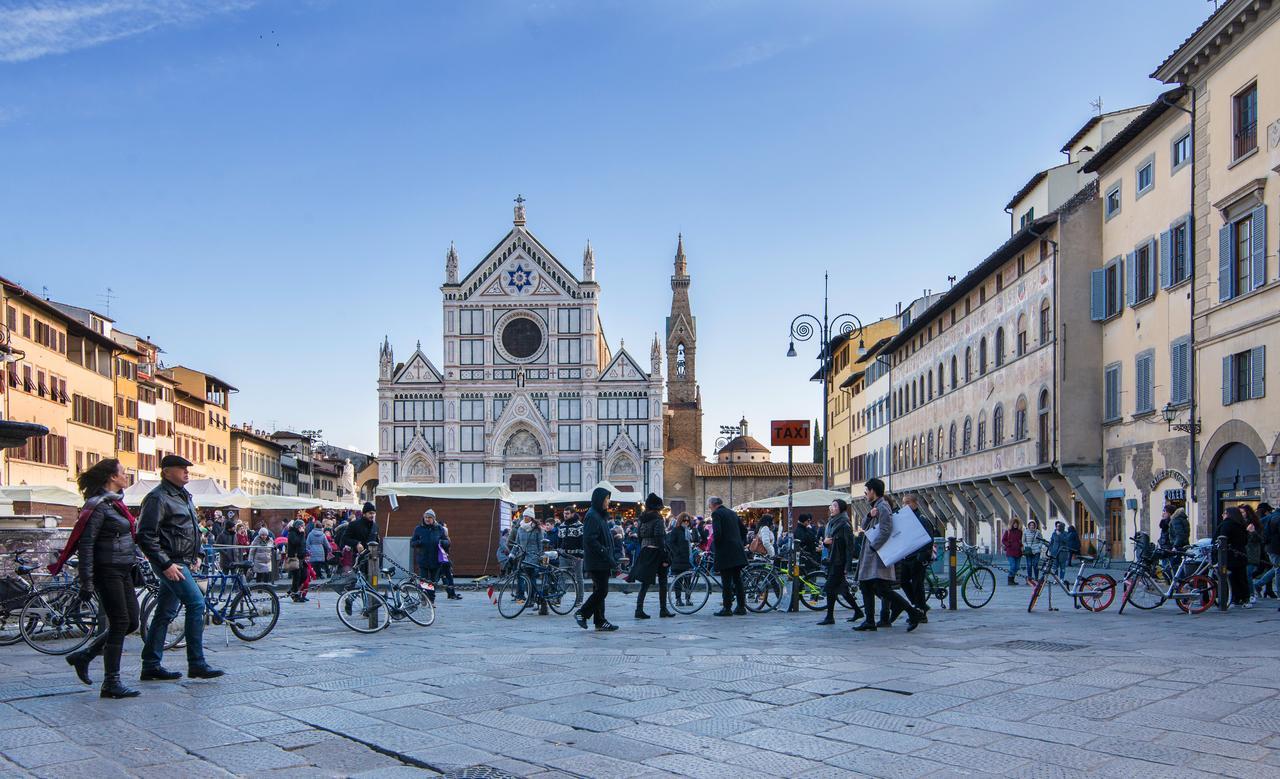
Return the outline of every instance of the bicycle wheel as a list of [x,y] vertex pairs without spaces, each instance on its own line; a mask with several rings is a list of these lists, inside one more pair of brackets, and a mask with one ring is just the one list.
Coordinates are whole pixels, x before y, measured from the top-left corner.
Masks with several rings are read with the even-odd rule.
[[558,569],[548,577],[547,587],[545,594],[550,610],[557,614],[563,615],[572,612],[580,596],[577,580],[566,570]]
[[248,586],[248,591],[240,594],[233,600],[228,610],[226,618],[234,635],[242,641],[256,641],[266,636],[275,626],[279,616],[280,607],[278,596],[273,589],[263,584]]
[[395,588],[400,605],[406,617],[415,624],[424,627],[430,626],[434,623],[436,616],[435,606],[432,598],[417,583],[408,581],[403,581],[396,584]]
[[44,654],[65,655],[80,648],[101,629],[105,629],[105,624],[100,624],[98,606],[95,598],[82,599],[78,584],[52,586],[31,594],[24,604],[19,617],[19,623],[22,637],[32,648]]
[[[171,650],[177,648],[185,641],[185,607],[179,603],[178,611],[173,620],[171,620],[167,628],[167,633],[164,645],[164,650]],[[144,639],[154,618],[157,599],[153,598],[142,612],[140,632]]]
[[[375,591],[363,588],[357,588],[341,593],[336,602],[336,610],[340,620],[349,628],[359,633],[371,634],[386,628],[390,620],[390,609],[384,598]],[[374,615],[374,626],[370,626],[369,621],[370,615]]]
[[1078,596],[1078,601],[1082,607],[1092,612],[1100,612],[1106,609],[1114,601],[1116,586],[1114,578],[1107,574],[1095,574],[1085,578],[1079,589],[1083,594]]
[[1216,582],[1210,577],[1199,575],[1195,575],[1182,580],[1176,587],[1174,593],[1177,605],[1184,612],[1190,614],[1200,614],[1211,608],[1216,601],[1217,595]]
[[994,572],[988,567],[978,567],[971,570],[965,579],[961,587],[961,594],[964,601],[971,608],[980,608],[988,604],[994,595],[996,585],[996,578]]
[[1154,609],[1162,605],[1165,599],[1164,593],[1156,581],[1148,574],[1142,574],[1133,581],[1130,587],[1127,602],[1138,608],[1145,610]]
[[672,585],[670,607],[678,613],[685,615],[691,615],[700,610],[708,602],[711,592],[711,583],[709,579],[695,570],[689,570],[678,575]]
[[757,571],[743,577],[743,584],[747,609],[756,613],[762,613],[774,610],[781,601],[782,586],[777,576],[771,571]]
[[20,606],[12,610],[7,610],[0,614],[0,646],[8,646],[22,641],[22,635],[20,627]]
[[1028,613],[1032,612],[1045,585],[1046,577],[1042,576],[1038,580],[1032,591],[1031,597],[1027,609]]
[[825,609],[826,599],[826,590],[827,576],[822,573],[814,573],[805,578],[799,579],[797,583],[800,587],[800,602],[807,608],[814,611]]
[[520,572],[505,579],[498,587],[497,604],[500,615],[507,619],[513,619],[519,616],[527,606],[533,590],[532,581],[526,573]]

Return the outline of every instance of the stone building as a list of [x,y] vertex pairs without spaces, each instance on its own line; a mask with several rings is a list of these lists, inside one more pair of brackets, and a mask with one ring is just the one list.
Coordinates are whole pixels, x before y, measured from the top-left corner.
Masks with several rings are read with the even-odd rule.
[[[684,509],[693,515],[706,514],[706,501],[711,496],[719,496],[727,505],[734,506],[761,499],[787,494],[788,480],[788,463],[772,461],[771,450],[750,435],[747,419],[740,422],[741,433],[725,444],[718,452],[714,463],[704,462],[694,467],[695,487],[693,505]],[[822,463],[795,462],[792,468],[794,491],[822,489],[823,469]]]
[[390,343],[384,340],[379,357],[378,406],[379,478],[381,482],[414,481],[461,483],[502,482],[515,491],[581,491],[606,478],[622,491],[663,492],[662,399],[661,347],[655,336],[647,371],[622,347],[614,354],[603,334],[595,254],[589,242],[584,252],[581,279],[566,267],[527,229],[523,198],[517,198],[513,227],[468,274],[459,275],[459,257],[452,245],[446,257],[443,293],[443,369],[437,368],[418,346],[405,362],[396,362]]
[[684,511],[698,512],[695,470],[706,463],[703,451],[701,398],[696,372],[697,332],[689,297],[690,278],[681,234],[679,235],[671,280],[672,294],[671,312],[666,321],[667,383],[667,398],[663,408],[664,440],[664,494],[673,513],[678,514]]

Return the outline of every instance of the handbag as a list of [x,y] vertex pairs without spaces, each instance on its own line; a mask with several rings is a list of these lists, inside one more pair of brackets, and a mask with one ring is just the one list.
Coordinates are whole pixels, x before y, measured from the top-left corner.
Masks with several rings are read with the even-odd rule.
[[748,550],[753,554],[763,556],[767,554],[767,550],[759,537],[757,535],[748,546]]
[[1022,549],[1022,557],[1030,557],[1035,555],[1034,550],[1028,546],[1024,546]]
[[301,563],[298,557],[288,557],[282,565],[282,570],[291,573],[300,570]]

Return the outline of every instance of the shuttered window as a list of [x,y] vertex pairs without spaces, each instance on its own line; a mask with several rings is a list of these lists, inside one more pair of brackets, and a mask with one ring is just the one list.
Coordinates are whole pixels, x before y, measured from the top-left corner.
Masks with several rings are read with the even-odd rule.
[[1259,399],[1265,397],[1265,346],[1259,346],[1252,349],[1225,356],[1223,360],[1223,378],[1222,389],[1224,405],[1255,399]]
[[1171,343],[1170,356],[1171,365],[1170,386],[1170,402],[1177,405],[1189,402],[1190,398],[1190,343],[1189,338],[1181,338]]
[[1154,352],[1149,350],[1138,355],[1135,360],[1135,414],[1141,414],[1150,412],[1154,410],[1153,388],[1153,376]]
[[1242,218],[1224,225],[1219,232],[1218,280],[1220,301],[1226,301],[1263,286],[1266,282],[1266,205],[1259,205]]
[[1118,420],[1121,414],[1120,409],[1120,392],[1121,366],[1118,362],[1105,367],[1104,378],[1104,412],[1103,421],[1108,422]]
[[1091,320],[1096,321],[1103,321],[1119,314],[1123,308],[1124,294],[1124,277],[1125,259],[1117,256],[1102,268],[1091,271]]

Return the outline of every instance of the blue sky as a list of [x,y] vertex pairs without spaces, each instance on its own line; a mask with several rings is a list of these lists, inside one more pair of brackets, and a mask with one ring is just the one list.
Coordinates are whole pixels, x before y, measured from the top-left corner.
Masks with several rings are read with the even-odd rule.
[[531,230],[575,272],[587,239],[595,246],[606,334],[644,361],[669,307],[671,262],[677,231],[685,234],[699,326],[699,369],[707,431],[745,416],[762,432],[770,419],[819,416],[815,343],[797,345],[801,358],[786,359],[787,327],[795,313],[821,311],[822,272],[832,271],[832,310],[874,321],[927,288],[942,290],[1008,236],[1004,203],[1035,171],[1064,161],[1058,149],[1103,99],[1106,111],[1144,103],[1161,91],[1146,75],[1213,10],[1205,0],[1080,0],[1067,4],[1007,0],[856,2],[282,2],[243,0],[0,0],[0,273],[59,300],[102,309],[108,286],[119,327],[158,340],[170,361],[204,369],[237,385],[232,418],[258,425],[321,428],[333,444],[374,448],[377,349],[386,333],[402,359],[419,339],[436,362],[440,353],[440,286],[447,245],[456,242],[465,272],[510,228],[512,197],[525,195]]

